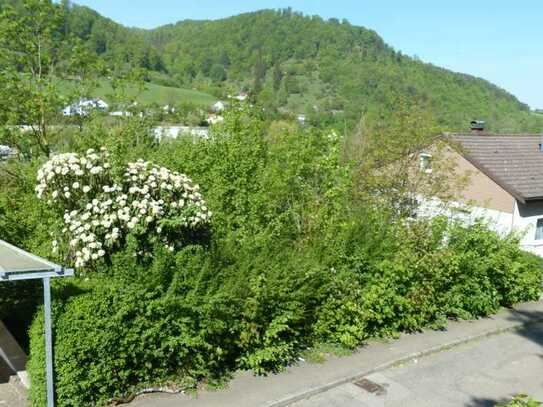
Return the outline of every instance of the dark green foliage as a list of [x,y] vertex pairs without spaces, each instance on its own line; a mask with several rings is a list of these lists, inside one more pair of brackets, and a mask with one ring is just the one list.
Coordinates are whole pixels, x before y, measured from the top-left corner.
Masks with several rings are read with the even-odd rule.
[[[118,159],[128,161],[138,155],[186,173],[199,183],[213,215],[212,230],[207,239],[190,238],[185,248],[173,254],[157,246],[152,257],[140,258],[130,242],[99,270],[55,284],[55,353],[58,406],[79,406],[103,405],[155,384],[174,384],[193,388],[199,381],[222,381],[237,369],[249,369],[258,374],[278,371],[293,362],[304,349],[324,341],[352,348],[373,337],[392,336],[429,327],[441,327],[447,318],[476,318],[494,313],[499,307],[539,298],[542,274],[540,260],[521,251],[514,237],[502,238],[479,223],[468,227],[439,218],[434,221],[395,219],[393,210],[371,201],[360,202],[352,198],[350,168],[341,161],[341,141],[337,136],[312,130],[300,131],[269,129],[252,110],[236,107],[210,141],[181,140],[156,146],[136,144],[133,149],[120,149]],[[31,331],[32,405],[43,407],[44,393],[42,320],[39,312]]]
[[[55,334],[57,377],[57,396],[61,405],[80,406],[103,404],[112,398],[121,397],[147,384],[163,383],[175,379],[191,384],[191,379],[219,372],[233,365],[231,350],[228,346],[232,333],[225,314],[228,309],[220,299],[193,295],[189,292],[175,293],[176,283],[168,287],[113,280],[101,285],[90,292],[79,295],[63,306],[62,311],[57,307]],[[33,377],[32,400],[34,405],[40,405],[44,385],[38,373],[38,380]],[[41,331],[33,335],[34,349],[40,349]],[[146,270],[131,269],[133,274],[145,275]],[[167,273],[168,269],[161,264],[161,272]],[[126,266],[113,264],[113,269]],[[33,358],[31,368],[37,363]],[[195,279],[199,276],[189,276]]]
[[267,68],[262,55],[260,49],[257,53],[256,60],[254,68],[254,74],[253,91],[256,96],[261,92],[262,88],[262,83],[264,79],[266,74]]
[[130,64],[134,67],[139,67],[154,71],[164,71],[164,62],[153,47],[145,41],[141,30],[127,28],[109,19],[102,16],[90,8],[69,3],[65,5],[66,11],[65,27],[68,34],[83,40],[89,49],[111,66],[116,65]]
[[[469,75],[451,72],[397,52],[389,46],[373,31],[334,20],[326,21],[317,16],[308,16],[287,10],[265,10],[214,21],[182,21],[146,32],[146,37],[164,58],[166,68],[174,77],[193,78],[199,73],[211,78],[209,68],[214,64],[222,64],[227,71],[227,83],[234,88],[250,87],[255,96],[262,90],[263,79],[268,76],[276,93],[280,88],[280,69],[286,71],[285,81],[288,95],[276,95],[275,102],[293,113],[304,113],[305,105],[317,106],[323,120],[331,109],[325,109],[329,99],[345,100],[344,112],[333,119],[343,126],[345,118],[354,128],[362,115],[374,118],[388,117],[394,111],[394,103],[399,97],[418,102],[434,112],[440,124],[450,130],[466,131],[470,120],[476,117],[486,120],[489,129],[496,131],[539,131],[543,121],[529,112],[528,106],[520,102],[512,95],[487,81]],[[229,65],[221,63],[226,55]]]
[[[521,252],[514,240],[502,240],[480,225],[472,229],[456,225],[446,227],[438,221],[428,226],[438,229],[435,235],[419,234],[410,227],[403,230],[406,247],[395,244],[399,253],[385,260],[380,256],[368,257],[365,247],[351,254],[341,269],[327,268],[293,248],[279,246],[273,242],[245,243],[233,260],[217,250],[192,245],[175,255],[160,251],[152,263],[140,265],[129,252],[115,258],[108,274],[95,280],[92,287],[82,287],[76,297],[64,294],[72,287],[59,287],[54,294],[58,298],[68,297],[67,301],[55,309],[55,339],[59,406],[101,405],[149,385],[172,382],[191,387],[200,379],[216,380],[237,368],[250,369],[260,374],[280,369],[295,358],[301,350],[317,341],[333,342],[353,348],[370,337],[395,335],[402,331],[415,331],[427,327],[441,326],[446,318],[474,318],[487,315],[510,302],[538,299],[540,291],[541,266]],[[32,355],[30,369],[33,381],[32,395],[33,405],[40,406],[43,399],[41,316],[35,321],[32,333]],[[470,265],[465,264],[464,258],[478,261]]]
[[[82,287],[79,294],[69,296],[69,300],[55,308],[55,358],[59,406],[83,406],[107,403],[112,398],[119,398],[147,385],[171,382],[192,386],[197,380],[218,378],[238,367],[253,369],[260,374],[275,370],[295,357],[305,341],[313,315],[312,311],[322,283],[318,272],[304,269],[308,265],[289,258],[279,264],[268,267],[269,252],[263,253],[254,260],[221,270],[211,256],[216,257],[197,246],[190,246],[175,255],[164,252],[153,262],[144,266],[136,264],[131,255],[115,257],[106,281],[102,278],[95,280],[92,287]],[[40,317],[35,321],[32,333],[32,358],[29,368],[32,372],[32,403],[37,406],[43,404],[43,340]],[[71,286],[59,286],[55,292],[55,298],[64,298]]]
[[273,87],[274,91],[278,91],[280,89],[281,83],[283,77],[283,73],[279,64],[277,60],[274,64],[273,71]]
[[495,313],[501,306],[508,306],[521,301],[538,300],[540,293],[539,283],[543,275],[540,259],[519,249],[517,240],[512,237],[503,239],[480,223],[467,227],[457,223],[449,225],[442,219],[437,219],[429,223],[425,221],[397,229],[395,243],[386,243],[391,250],[384,259],[378,250],[373,257],[367,250],[364,241],[345,259],[341,269],[337,270],[330,296],[320,309],[315,331],[318,337],[350,347],[356,346],[369,337],[394,335],[402,331],[415,331],[427,327],[441,326],[447,318],[473,319]]
[[211,79],[216,82],[221,82],[225,80],[226,80],[227,76],[226,72],[223,66],[224,65],[216,64],[211,68],[210,75]]
[[[346,122],[353,129],[362,117],[376,119],[388,118],[393,113],[395,101],[400,97],[419,103],[434,113],[440,125],[451,131],[466,131],[472,118],[485,119],[489,130],[502,132],[539,131],[543,123],[543,117],[532,112],[511,94],[483,79],[446,70],[402,54],[389,46],[373,31],[333,19],[327,21],[317,16],[308,16],[289,10],[265,10],[213,21],[182,21],[150,30],[143,30],[124,27],[88,8],[63,1],[62,12],[63,20],[57,34],[64,37],[66,51],[75,47],[87,55],[86,64],[76,58],[64,60],[62,66],[75,70],[74,75],[80,76],[80,71],[91,62],[110,69],[108,75],[116,76],[135,68],[146,71],[145,79],[156,83],[195,88],[222,97],[231,92],[249,88],[253,97],[259,97],[269,81],[275,95],[264,94],[260,100],[267,107],[278,106],[290,114],[306,113],[306,106],[316,107],[319,114],[312,122],[323,126],[332,123],[343,128]],[[21,10],[21,4],[32,0],[5,0],[1,3],[15,4],[15,10]],[[329,105],[332,100],[341,100],[341,110]]]

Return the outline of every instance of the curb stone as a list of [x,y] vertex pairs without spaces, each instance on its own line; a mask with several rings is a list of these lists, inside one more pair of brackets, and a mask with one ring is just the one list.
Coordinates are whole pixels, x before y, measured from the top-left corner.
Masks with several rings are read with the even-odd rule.
[[424,350],[411,353],[407,355],[381,364],[371,368],[362,370],[357,373],[329,383],[288,396],[282,399],[265,404],[263,407],[287,407],[292,404],[299,401],[304,400],[337,387],[360,379],[368,375],[386,370],[397,365],[407,363],[420,358],[458,347],[458,346],[486,338],[499,335],[504,333],[517,331],[525,327],[536,323],[543,322],[543,316],[526,321],[518,322],[508,327],[488,330],[480,333],[434,346]]

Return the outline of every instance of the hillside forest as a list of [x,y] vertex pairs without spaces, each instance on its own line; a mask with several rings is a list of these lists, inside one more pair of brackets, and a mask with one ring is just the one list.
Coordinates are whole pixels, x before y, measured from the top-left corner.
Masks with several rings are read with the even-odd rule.
[[[74,270],[75,276],[52,280],[55,401],[59,407],[117,406],[157,386],[173,393],[223,388],[238,370],[260,375],[276,373],[293,364],[349,353],[371,340],[392,340],[402,333],[445,328],[450,320],[476,319],[541,296],[543,272],[542,259],[520,248],[521,234],[499,235],[482,219],[464,223],[448,216],[418,216],[422,198],[438,198],[445,206],[456,199],[467,181],[441,153],[452,145],[435,135],[450,129],[465,130],[474,117],[486,120],[490,130],[535,131],[543,119],[507,92],[482,79],[441,69],[395,51],[374,32],[342,21],[303,15],[291,10],[267,10],[214,21],[185,21],[151,30],[127,28],[69,1],[31,0],[0,0],[0,152],[0,182],[0,239]],[[45,354],[41,281],[0,281],[0,318],[29,355],[30,405],[46,406]],[[154,130],[168,122],[200,126],[212,103],[219,99],[227,101],[222,121],[209,126],[205,137],[158,138]],[[66,117],[62,112],[66,105],[94,96],[104,97],[112,108],[128,113],[116,117],[98,109]],[[421,150],[432,147],[431,171],[420,166]],[[247,92],[246,101],[227,97]]]
[[[320,126],[334,125],[339,129],[354,129],[364,120],[386,120],[393,111],[395,101],[400,97],[421,105],[435,116],[437,123],[446,131],[464,131],[471,119],[485,120],[490,131],[502,132],[539,131],[543,121],[539,115],[532,114],[528,107],[508,92],[483,79],[450,71],[421,61],[392,48],[375,31],[351,25],[348,21],[310,16],[289,9],[260,11],[212,21],[183,21],[149,30],[124,27],[88,8],[63,0],[58,35],[62,35],[70,48],[76,45],[93,57],[100,69],[96,74],[109,78],[119,76],[137,68],[146,83],[201,92],[223,100],[242,91],[247,91],[255,102],[262,106],[270,118],[306,115],[312,124]],[[10,4],[22,13],[21,0],[0,0],[0,9]],[[190,102],[190,94],[180,99],[172,99],[172,103]],[[71,77],[81,78],[80,72]]]

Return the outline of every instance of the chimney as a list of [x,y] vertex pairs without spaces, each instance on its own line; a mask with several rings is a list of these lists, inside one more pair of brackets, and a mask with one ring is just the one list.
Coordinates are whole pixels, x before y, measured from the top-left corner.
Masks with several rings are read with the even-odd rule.
[[485,122],[481,120],[472,120],[470,124],[470,126],[472,133],[479,134],[483,133],[485,128]]

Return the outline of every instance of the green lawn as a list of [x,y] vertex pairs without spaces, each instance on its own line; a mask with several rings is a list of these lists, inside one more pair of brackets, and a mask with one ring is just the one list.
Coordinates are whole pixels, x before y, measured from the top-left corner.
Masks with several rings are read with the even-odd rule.
[[[187,102],[202,106],[209,106],[215,102],[217,98],[209,94],[189,89],[170,87],[149,83],[145,83],[145,89],[136,96],[139,103],[146,104],[156,103],[160,105],[171,104],[175,105]],[[112,89],[109,81],[103,79],[96,90],[94,91],[92,96],[99,97],[107,102],[111,102],[109,97],[112,93]],[[137,93],[136,86],[129,88],[129,94],[134,95]],[[67,90],[71,83],[66,83],[65,87]]]

